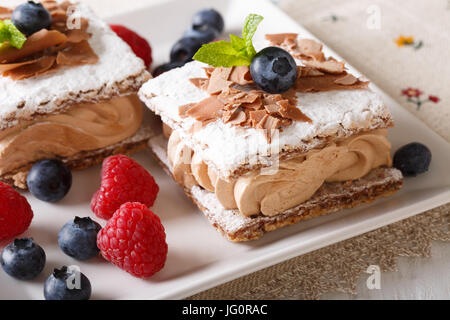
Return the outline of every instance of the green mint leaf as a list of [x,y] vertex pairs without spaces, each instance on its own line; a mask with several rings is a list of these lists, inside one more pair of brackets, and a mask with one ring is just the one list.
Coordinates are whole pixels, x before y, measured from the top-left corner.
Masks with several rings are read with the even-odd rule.
[[252,58],[248,57],[246,44],[244,39],[234,35],[230,34],[230,42],[232,46],[238,53],[241,56],[251,59]]
[[2,43],[8,41],[8,35],[9,33],[7,28],[2,20],[0,20],[0,43]]
[[21,33],[10,20],[2,20],[4,21],[0,21],[0,43],[4,43],[4,42],[8,41],[10,45],[18,49],[21,49],[27,39],[24,34]]
[[240,51],[246,48],[246,43],[244,39],[240,37],[236,36],[232,34],[230,34],[230,41],[234,49],[235,49],[238,51]]
[[5,20],[4,22],[8,29],[10,37],[9,38],[10,45],[18,49],[21,49],[27,39],[25,35],[19,31],[13,23],[9,20]]
[[245,65],[249,66],[252,60],[243,55],[238,50],[234,48],[231,42],[223,41],[218,41],[203,45],[197,52],[192,59],[202,62],[206,63],[214,67],[229,67]]
[[230,35],[230,42],[222,41],[215,42],[203,45],[194,56],[193,59],[198,61],[203,62],[215,67],[226,67],[241,66],[243,65],[248,66],[251,64],[252,60],[256,53],[252,40],[258,26],[263,19],[263,17],[255,14],[250,14],[246,19],[242,34],[242,38],[234,35]]
[[255,14],[249,14],[245,20],[244,27],[242,32],[242,36],[245,41],[248,55],[253,58],[253,57],[256,53],[255,49],[252,42],[253,37],[256,31],[258,26],[264,18],[262,16]]

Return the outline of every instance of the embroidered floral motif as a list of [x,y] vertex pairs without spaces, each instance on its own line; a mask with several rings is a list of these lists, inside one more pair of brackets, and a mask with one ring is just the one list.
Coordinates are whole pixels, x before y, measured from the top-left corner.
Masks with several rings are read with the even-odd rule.
[[417,110],[420,110],[421,106],[425,103],[429,102],[438,103],[440,102],[440,98],[434,95],[428,95],[428,99],[423,99],[420,97],[424,94],[421,90],[414,88],[408,88],[401,91],[402,95],[407,97],[407,101],[416,104],[417,108]]
[[403,90],[402,91],[402,95],[407,96],[409,98],[417,98],[419,97],[424,93],[418,89],[412,88],[408,88]]
[[396,40],[395,38],[395,43],[400,47],[406,46],[410,46],[414,48],[416,50],[420,49],[423,45],[423,41],[421,40],[418,42],[416,42],[412,36],[406,36],[400,35]]

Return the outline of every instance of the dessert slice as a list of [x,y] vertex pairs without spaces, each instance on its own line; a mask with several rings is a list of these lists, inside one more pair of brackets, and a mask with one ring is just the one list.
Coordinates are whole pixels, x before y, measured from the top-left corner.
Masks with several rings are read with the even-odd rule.
[[[352,207],[395,193],[402,185],[402,174],[392,167],[391,146],[387,138],[387,129],[394,125],[390,112],[378,95],[369,89],[369,83],[346,72],[344,63],[324,55],[320,44],[313,40],[299,38],[297,34],[277,34],[265,36],[272,47],[263,49],[254,57],[250,66],[214,67],[195,61],[148,81],[140,90],[140,97],[163,121],[164,134],[150,139],[150,148],[162,165],[184,189],[185,193],[197,204],[214,227],[232,241],[246,241],[260,238],[264,233],[314,217]],[[270,73],[275,70],[279,70],[276,82]],[[291,82],[287,77],[292,72],[296,73]],[[273,64],[267,69],[264,60]]]
[[15,32],[22,31],[25,42],[18,45],[11,39],[0,45],[0,180],[20,188],[26,189],[26,174],[34,162],[45,158],[57,158],[63,160],[70,169],[81,169],[99,163],[107,156],[118,153],[129,153],[144,148],[151,134],[149,126],[143,122],[144,109],[136,94],[141,85],[150,78],[143,61],[137,57],[126,43],[122,40],[84,4],[65,1],[44,1],[40,3],[27,2],[28,8],[24,14],[33,15],[33,10],[39,11],[38,20],[24,19],[11,8],[0,7],[0,22],[5,25],[17,24]]

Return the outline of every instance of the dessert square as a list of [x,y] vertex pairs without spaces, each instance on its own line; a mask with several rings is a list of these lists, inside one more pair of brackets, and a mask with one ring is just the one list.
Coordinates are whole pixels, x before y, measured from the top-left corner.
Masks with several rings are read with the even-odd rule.
[[[41,1],[52,17],[51,26],[29,35],[21,50],[5,44],[0,48],[0,180],[20,188],[26,189],[26,174],[34,162],[47,158],[57,158],[62,160],[72,169],[82,169],[101,162],[105,157],[117,153],[130,153],[143,148],[152,132],[143,119],[143,108],[136,94],[141,85],[151,77],[141,59],[136,56],[128,45],[112,31],[108,25],[96,16],[85,3],[64,1]],[[0,20],[10,19],[14,8],[0,7]]]
[[266,232],[310,218],[372,201],[379,197],[390,195],[402,187],[402,174],[392,167],[391,146],[387,138],[387,129],[395,125],[390,112],[378,95],[369,88],[369,82],[352,75],[345,70],[345,63],[323,55],[322,45],[313,40],[299,38],[297,34],[274,34],[265,36],[270,45],[283,48],[295,58],[298,74],[294,87],[280,94],[265,92],[254,83],[249,67],[214,68],[196,61],[191,62],[147,82],[139,92],[140,99],[153,111],[160,116],[164,126],[165,138],[161,136],[150,140],[150,147],[157,158],[199,207],[214,226],[233,242],[257,239]]

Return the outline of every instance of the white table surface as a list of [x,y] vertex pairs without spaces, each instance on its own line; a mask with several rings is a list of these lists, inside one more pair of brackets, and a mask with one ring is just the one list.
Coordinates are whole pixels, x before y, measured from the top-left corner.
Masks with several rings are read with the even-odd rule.
[[[432,253],[432,258],[404,258],[402,257],[398,259],[398,272],[392,272],[382,273],[381,278],[381,289],[368,290],[366,284],[369,274],[362,274],[357,289],[358,295],[354,296],[338,293],[330,293],[323,296],[324,299],[450,299],[450,277],[449,273],[450,267],[450,243],[437,242],[433,242]],[[134,0],[130,1],[116,0],[85,0],[100,16],[105,17],[124,12],[144,6],[152,5],[168,1],[166,0]],[[17,2],[17,0],[4,0],[1,2],[7,4]],[[443,278],[442,275],[449,275]]]

